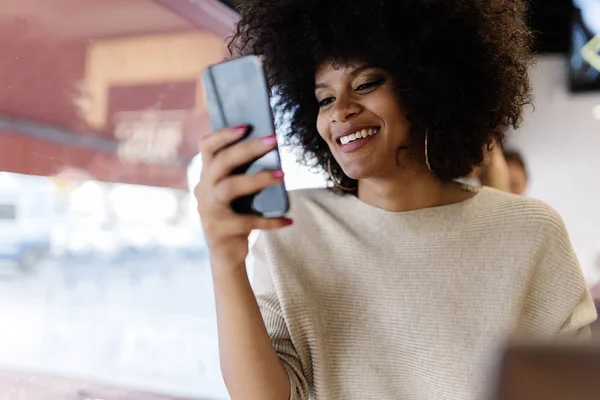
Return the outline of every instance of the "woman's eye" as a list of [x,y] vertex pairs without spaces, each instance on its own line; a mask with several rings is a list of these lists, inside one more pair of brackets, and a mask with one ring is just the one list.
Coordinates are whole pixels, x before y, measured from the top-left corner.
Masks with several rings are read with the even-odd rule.
[[378,86],[384,82],[384,79],[380,79],[372,81],[360,85],[355,88],[355,91],[359,92],[374,88]]
[[330,97],[319,101],[318,103],[319,107],[324,107],[332,103],[335,99],[336,98]]

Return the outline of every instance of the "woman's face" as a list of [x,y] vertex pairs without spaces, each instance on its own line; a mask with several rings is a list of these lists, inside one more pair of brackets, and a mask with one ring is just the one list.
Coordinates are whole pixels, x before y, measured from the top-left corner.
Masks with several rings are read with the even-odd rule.
[[525,193],[527,188],[528,178],[526,172],[522,166],[515,162],[507,162],[508,168],[510,185],[510,189],[512,193],[521,195]]
[[335,66],[330,63],[325,63],[316,72],[315,96],[320,106],[317,121],[317,129],[320,135],[327,143],[333,155],[347,176],[354,179],[361,179],[384,176],[391,173],[398,168],[396,159],[398,148],[409,144],[410,125],[396,96],[390,75],[384,70],[357,63],[344,66]]

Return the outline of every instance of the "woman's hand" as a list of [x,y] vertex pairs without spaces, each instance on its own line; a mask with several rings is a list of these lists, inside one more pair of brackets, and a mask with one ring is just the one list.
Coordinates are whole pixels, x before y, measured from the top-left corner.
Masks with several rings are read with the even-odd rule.
[[219,350],[222,374],[232,399],[287,399],[291,390],[288,375],[272,345],[246,271],[245,260],[248,254],[248,236],[253,229],[276,229],[290,224],[291,220],[284,218],[268,219],[253,215],[239,215],[231,209],[231,202],[238,197],[252,194],[283,181],[282,171],[265,171],[252,175],[231,173],[238,167],[253,161],[273,150],[276,146],[275,136],[239,141],[247,131],[246,126],[217,131],[203,138],[200,146],[203,165],[200,181],[195,190],[200,215],[210,253],[213,276],[219,338]]
[[243,174],[230,175],[234,169],[261,157],[274,149],[277,144],[275,136],[237,142],[244,136],[248,128],[242,125],[241,127],[227,128],[205,136],[201,141],[200,147],[203,165],[200,181],[194,191],[198,204],[198,208],[208,246],[213,267],[223,265],[219,268],[235,267],[243,265],[248,254],[248,237],[253,229],[275,229],[290,225],[292,221],[286,218],[264,218],[259,216],[236,214],[231,207],[232,201],[240,197],[252,194],[270,186],[280,183],[283,179],[283,171],[264,171],[253,175]]

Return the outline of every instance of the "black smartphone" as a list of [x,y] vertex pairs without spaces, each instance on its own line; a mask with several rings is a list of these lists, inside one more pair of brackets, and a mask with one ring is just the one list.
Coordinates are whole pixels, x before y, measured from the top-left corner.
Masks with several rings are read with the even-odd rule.
[[[204,70],[202,78],[212,127],[215,131],[223,128],[243,125],[248,126],[248,133],[240,140],[245,140],[273,135],[275,128],[268,87],[262,63],[257,56],[245,56],[210,66]],[[232,203],[232,207],[237,213],[259,215],[265,217],[280,217],[286,214],[289,208],[289,201],[284,182],[253,194],[237,199]],[[266,170],[281,170],[281,161],[279,151],[275,149],[262,157],[236,169],[233,173],[240,174],[253,174]]]

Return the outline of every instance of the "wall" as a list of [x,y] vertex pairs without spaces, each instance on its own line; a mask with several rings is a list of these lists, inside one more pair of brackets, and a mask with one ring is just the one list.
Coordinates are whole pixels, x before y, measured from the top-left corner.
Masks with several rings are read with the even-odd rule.
[[543,200],[555,208],[563,217],[575,248],[587,278],[592,283],[600,278],[600,274],[593,266],[596,255],[600,249],[600,117],[600,92],[572,95],[567,90],[567,61],[565,56],[542,56],[532,70],[532,80],[535,97],[535,111],[529,111],[523,127],[514,134],[513,145],[522,151],[530,170],[531,180],[529,195]]
[[[47,124],[78,134],[54,135],[37,133],[36,137],[24,128],[0,128],[0,171],[45,175],[61,174],[64,169],[77,169],[98,180],[170,187],[182,189],[186,187],[186,170],[188,161],[197,154],[197,144],[200,131],[209,129],[208,116],[204,109],[200,75],[205,66],[221,61],[226,53],[224,39],[210,32],[191,27],[185,31],[134,34],[126,37],[95,37],[91,34],[84,39],[66,40],[34,18],[18,18],[0,20],[0,32],[12,40],[0,42],[0,54],[7,55],[0,60],[0,87],[8,88],[0,93],[0,118],[24,120],[38,124]],[[183,129],[189,109],[205,113],[206,122],[184,136]],[[85,138],[95,136],[105,139],[102,145],[93,146]],[[168,21],[172,13],[161,9]]]
[[85,79],[90,101],[86,115],[88,123],[92,126],[104,126],[107,122],[108,100],[110,86],[157,84],[167,82],[198,81],[196,106],[202,106],[203,98],[200,80],[202,70],[210,64],[220,62],[227,53],[222,38],[206,31],[194,31],[187,33],[148,35],[95,41],[88,46]]

